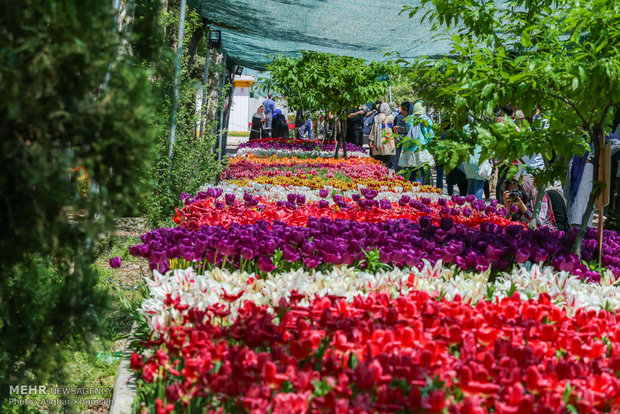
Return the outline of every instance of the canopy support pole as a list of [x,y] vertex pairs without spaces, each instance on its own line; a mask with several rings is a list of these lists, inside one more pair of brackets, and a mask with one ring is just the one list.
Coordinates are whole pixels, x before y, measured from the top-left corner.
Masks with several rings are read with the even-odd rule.
[[226,55],[224,52],[223,61],[223,68],[221,77],[221,81],[220,104],[221,106],[220,111],[219,132],[218,155],[218,161],[221,161],[222,157],[222,145],[224,125],[223,126],[224,118],[224,109],[226,97],[224,94],[225,81],[226,73]]
[[[200,120],[200,139],[204,139],[204,130],[206,126],[206,115],[207,95],[209,75],[210,58],[211,50],[207,45],[206,59],[204,81],[203,86],[201,107]],[[206,34],[208,36],[209,31],[207,31]]]
[[179,25],[177,41],[177,50],[175,62],[175,70],[174,89],[170,137],[169,154],[168,153],[169,161],[168,188],[170,184],[173,164],[173,149],[176,139],[177,116],[179,95],[180,74],[181,70],[182,60],[185,19],[186,0],[181,0],[180,10]]

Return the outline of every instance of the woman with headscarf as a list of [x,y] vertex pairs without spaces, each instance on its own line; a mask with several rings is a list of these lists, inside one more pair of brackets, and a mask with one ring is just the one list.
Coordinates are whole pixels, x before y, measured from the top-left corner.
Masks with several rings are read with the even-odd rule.
[[390,168],[392,158],[395,154],[396,148],[395,136],[393,132],[394,120],[395,118],[391,109],[388,103],[382,103],[379,108],[379,113],[375,116],[373,125],[370,132],[369,141],[373,157],[383,162]]
[[409,101],[405,101],[401,103],[400,112],[395,118],[395,122],[394,131],[397,135],[396,143],[397,147],[393,162],[394,166],[395,172],[397,172],[402,168],[399,165],[399,161],[401,154],[402,150],[402,146],[398,144],[403,142],[409,131],[410,125],[407,124],[407,118],[412,114],[413,110],[413,103]]
[[272,128],[273,136],[276,137],[289,139],[289,130],[287,120],[286,118],[280,109],[276,109],[274,113],[272,124]]
[[[422,102],[418,101],[413,107],[412,113],[406,118],[406,122],[409,127],[409,131],[407,137],[402,144],[402,152],[399,161],[399,166],[410,170],[409,181],[415,180],[422,184],[426,175],[426,168],[434,166],[434,160],[429,151],[423,148],[433,139],[434,135],[432,119],[428,115]],[[418,149],[418,142],[423,147]]]
[[266,123],[265,109],[264,105],[260,105],[257,109],[256,113],[253,115],[252,120],[250,136],[249,140],[259,139],[262,137],[264,124]]
[[[504,206],[510,213],[510,218],[516,221],[521,221],[529,225],[537,227],[547,227],[555,229],[555,218],[549,198],[544,194],[538,219],[536,223],[532,223],[536,200],[538,194],[532,175],[524,175],[519,179],[508,179],[503,183],[504,189],[503,196]],[[510,210],[513,205],[517,208]]]

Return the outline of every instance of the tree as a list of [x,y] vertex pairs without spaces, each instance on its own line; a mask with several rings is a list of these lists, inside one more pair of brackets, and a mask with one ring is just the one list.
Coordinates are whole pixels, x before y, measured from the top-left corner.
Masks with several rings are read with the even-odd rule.
[[[230,97],[229,88],[222,92],[220,75],[223,68],[222,64],[214,63],[219,59],[211,59],[210,66],[209,104],[211,110],[205,108],[206,118],[204,125],[206,132],[202,140],[197,139],[197,129],[200,114],[196,109],[197,94],[202,99],[202,86],[205,70],[207,45],[204,34],[205,26],[195,9],[188,7],[186,14],[185,31],[183,51],[183,62],[180,77],[178,110],[177,115],[177,137],[173,150],[172,168],[170,170],[169,153],[173,89],[174,85],[175,51],[179,21],[180,1],[168,3],[168,11],[151,10],[149,14],[153,16],[158,25],[148,39],[148,44],[158,46],[152,50],[156,56],[148,62],[148,68],[151,74],[153,92],[157,97],[152,127],[157,136],[157,144],[153,162],[149,166],[145,175],[152,190],[148,196],[143,199],[143,208],[146,212],[151,226],[156,227],[169,224],[176,208],[182,205],[180,195],[185,192],[196,193],[200,186],[215,180],[221,170],[214,148],[217,144],[215,134],[219,117],[216,109],[222,106],[223,98],[218,98],[219,93],[226,98]],[[152,0],[140,0],[138,4],[147,3]],[[140,36],[134,43],[140,44]]]
[[[0,279],[0,398],[8,393],[8,384],[18,384],[25,379],[42,381],[51,373],[57,380],[63,364],[58,351],[62,340],[95,330],[106,295],[95,288],[97,276],[92,267],[93,247],[99,234],[112,226],[117,215],[133,205],[147,190],[140,179],[152,148],[153,98],[147,72],[141,69],[130,55],[119,53],[122,37],[118,35],[110,2],[88,0],[77,2],[66,0],[24,0],[10,5],[0,17],[0,89],[3,97],[0,103],[0,127],[4,133],[0,155],[3,171],[0,180],[2,199],[0,206]],[[81,192],[74,169],[88,173],[90,188]],[[136,47],[135,52],[148,59],[149,53]]]
[[[309,111],[323,110],[334,114],[340,119],[344,126],[339,143],[336,148],[336,158],[338,154],[338,148],[341,142],[344,146],[344,135],[346,135],[346,116],[349,109],[373,99],[383,94],[387,86],[386,82],[377,79],[382,75],[389,74],[393,67],[387,64],[374,62],[368,64],[361,59],[303,50],[300,58],[276,57],[269,66],[271,85],[282,94],[291,107]],[[346,151],[343,146],[345,158]]]
[[[453,39],[451,55],[435,62],[424,60],[417,62],[416,68],[420,76],[419,92],[449,112],[457,128],[468,122],[468,116],[477,124],[476,133],[469,136],[453,132],[454,142],[442,141],[438,152],[452,164],[465,153],[451,150],[464,143],[466,153],[471,151],[475,143],[483,145],[483,156],[512,160],[537,153],[544,154],[546,171],[536,177],[539,190],[538,207],[546,184],[564,176],[568,160],[575,154],[582,154],[592,147],[595,183],[574,247],[575,252],[580,253],[582,240],[596,200],[603,188],[601,182],[597,180],[600,151],[599,137],[608,129],[612,111],[620,100],[620,6],[615,0],[511,0],[507,1],[457,0],[446,2],[442,0],[422,0],[419,6],[404,8],[413,17],[426,10],[421,20],[429,17],[435,31],[442,30]],[[517,134],[513,125],[497,124],[491,116],[495,108],[517,104],[526,116],[527,124]],[[548,128],[533,121],[537,106],[542,109]]]

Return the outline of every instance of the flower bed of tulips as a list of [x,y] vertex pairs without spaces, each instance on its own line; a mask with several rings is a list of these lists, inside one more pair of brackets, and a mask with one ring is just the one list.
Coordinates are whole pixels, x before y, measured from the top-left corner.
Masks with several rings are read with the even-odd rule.
[[275,165],[294,166],[299,165],[306,166],[329,165],[336,166],[347,165],[351,166],[356,165],[382,165],[380,161],[374,159],[369,157],[361,158],[341,158],[337,159],[331,158],[323,158],[319,157],[313,158],[283,157],[279,157],[278,155],[266,156],[258,156],[252,153],[247,153],[246,155],[233,157],[229,158],[228,161],[231,166],[237,163],[241,163],[250,162],[257,165]]
[[578,310],[572,318],[551,303],[550,297],[543,293],[537,301],[523,301],[516,295],[496,302],[480,301],[474,307],[459,300],[432,299],[427,292],[414,291],[396,298],[380,293],[358,296],[351,302],[333,295],[309,298],[293,293],[288,300],[282,297],[273,309],[246,300],[232,319],[229,301],[237,300],[233,294],[205,310],[182,303],[180,297],[167,293],[160,310],[169,316],[155,323],[153,333],[144,344],[149,353],[131,355],[131,367],[140,373],[146,388],[161,396],[152,404],[158,412],[186,411],[281,413],[325,412],[330,413],[420,412],[441,413],[446,411],[464,413],[489,412],[505,413],[534,412],[608,412],[617,409],[620,396],[620,344],[620,317],[612,312]]
[[[396,267],[421,265],[423,258],[433,263],[440,260],[448,264],[454,264],[461,270],[485,271],[490,266],[498,270],[505,270],[517,263],[548,263],[556,269],[566,271],[590,281],[598,281],[600,274],[587,268],[570,249],[576,233],[557,234],[546,229],[528,231],[518,224],[503,227],[493,223],[481,223],[479,228],[471,228],[443,216],[436,225],[430,216],[424,215],[416,222],[409,219],[392,219],[376,223],[337,219],[309,217],[305,226],[296,226],[277,220],[272,223],[262,220],[249,224],[231,222],[227,228],[221,226],[183,227],[158,229],[142,236],[143,243],[132,247],[130,254],[149,259],[150,268],[165,271],[177,265],[177,259],[182,259],[184,267],[194,263],[204,269],[212,266],[237,268],[263,272],[283,271],[305,267],[311,269],[353,264],[361,269],[367,268],[370,254],[376,255],[378,262]],[[595,255],[588,245],[596,246],[596,239],[585,239],[584,244],[584,255]],[[609,267],[616,275],[619,268]]]
[[[354,180],[361,179],[380,180],[390,175],[389,170],[383,165],[361,163],[321,164],[301,165],[303,164],[260,164],[250,161],[244,161],[231,164],[228,169],[222,173],[222,180],[237,179],[253,179],[261,176],[272,177],[280,176],[285,177],[298,177],[304,179],[308,178],[313,179],[317,177],[348,179]],[[357,158],[352,158],[351,160],[357,160]]]
[[290,225],[306,226],[309,218],[323,218],[353,220],[359,222],[382,222],[390,219],[407,218],[417,221],[423,216],[431,217],[437,225],[442,218],[446,217],[469,227],[477,227],[482,223],[495,223],[503,226],[514,224],[505,218],[507,210],[501,206],[493,205],[487,206],[480,202],[474,200],[466,204],[466,198],[454,195],[453,202],[443,198],[422,197],[418,199],[403,194],[397,202],[391,202],[386,199],[377,200],[378,191],[363,188],[361,193],[354,193],[349,197],[343,197],[337,193],[332,196],[333,204],[328,201],[329,190],[321,189],[318,195],[322,200],[308,202],[304,194],[288,193],[284,201],[272,201],[260,195],[256,196],[246,192],[239,201],[236,194],[232,193],[223,194],[223,190],[216,188],[209,188],[195,199],[187,200],[187,205],[177,211],[173,221],[186,228],[197,229],[204,225],[220,225],[227,228],[232,223],[253,224],[260,220],[265,220],[271,223],[278,220]]
[[[400,190],[406,192],[414,191],[419,184],[407,182],[399,176],[395,176],[394,178],[388,177],[381,179],[364,179],[352,180],[348,178],[343,179],[339,178],[319,177],[305,178],[290,176],[277,176],[275,177],[261,176],[251,180],[247,179],[234,179],[229,181],[236,186],[247,186],[253,183],[287,186],[296,186],[309,187],[315,189],[320,189],[329,187],[347,191],[357,189],[360,187],[374,189],[378,190],[383,188],[396,192]],[[434,191],[441,192],[436,189]]]
[[169,294],[179,299],[180,304],[203,311],[220,303],[227,303],[233,319],[237,317],[237,310],[247,300],[261,306],[277,307],[282,297],[289,301],[292,295],[301,295],[300,304],[306,306],[314,296],[338,296],[352,302],[358,295],[366,296],[371,293],[386,293],[393,297],[404,296],[413,291],[426,291],[431,297],[452,300],[459,298],[464,302],[474,305],[483,300],[497,301],[518,293],[522,300],[537,299],[546,293],[554,304],[572,316],[580,309],[592,310],[607,310],[620,308],[620,288],[614,275],[609,272],[604,273],[600,283],[584,283],[567,272],[559,272],[550,267],[517,265],[511,272],[502,272],[496,279],[491,290],[488,284],[489,271],[465,277],[453,267],[449,267],[440,262],[433,265],[426,261],[421,268],[386,269],[369,272],[345,266],[324,272],[301,269],[279,274],[271,274],[261,279],[254,273],[236,271],[232,272],[217,268],[203,274],[197,274],[193,268],[177,269],[164,276],[155,270],[153,279],[147,279],[149,298],[143,302],[142,308],[152,329],[163,326],[162,321],[173,317],[164,311],[164,303]]
[[[243,155],[250,154],[262,156],[268,156],[277,155],[281,157],[316,158],[329,158],[333,156],[335,152],[336,144],[333,142],[322,143],[317,141],[275,138],[266,138],[250,141],[239,145],[237,151],[237,155]],[[369,157],[368,151],[352,143],[346,143],[347,152],[349,157]],[[342,147],[340,152],[342,153]]]
[[[357,188],[349,190],[343,190],[329,186],[320,189],[303,186],[285,186],[273,184],[263,184],[252,181],[248,181],[246,185],[238,186],[229,182],[222,182],[219,186],[215,187],[205,185],[200,190],[197,195],[192,197],[189,193],[182,194],[182,198],[186,204],[190,204],[200,200],[204,200],[213,196],[208,194],[210,187],[214,191],[231,194],[235,194],[236,199],[242,200],[246,193],[256,197],[274,201],[288,201],[289,194],[300,194],[305,196],[308,202],[317,202],[326,198],[321,196],[322,192],[327,191],[330,197],[337,194],[342,196],[345,199],[352,199],[354,194],[360,194],[361,190],[367,188],[359,183]],[[422,197],[431,198],[431,200],[436,201],[441,198],[439,190],[433,186],[412,186],[409,192],[403,193],[403,187],[395,187],[393,191],[387,187],[377,188],[378,194],[375,198],[379,200],[385,199],[391,202],[398,202],[404,194],[416,199],[421,199]]]
[[163,228],[147,233],[129,253],[148,259],[154,277],[147,278],[148,294],[141,307],[141,341],[132,354],[131,365],[139,377],[138,404],[140,413],[202,412],[215,413],[387,413],[398,412],[449,413],[516,413],[619,412],[620,408],[620,284],[620,237],[614,232],[604,232],[603,268],[594,270],[585,264],[597,255],[596,231],[590,228],[582,244],[582,262],[570,249],[577,233],[529,229],[508,219],[508,211],[499,205],[461,196],[446,198],[436,188],[413,185],[393,175],[359,148],[349,147],[350,160],[329,159],[333,146],[294,140],[266,139],[240,145],[238,157],[232,158],[219,186],[205,186],[198,195],[182,194],[184,205],[175,214],[176,228]]

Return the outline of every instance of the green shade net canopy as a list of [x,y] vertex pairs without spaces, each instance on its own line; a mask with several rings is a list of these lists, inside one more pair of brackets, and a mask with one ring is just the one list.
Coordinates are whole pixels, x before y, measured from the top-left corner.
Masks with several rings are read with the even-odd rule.
[[264,70],[271,61],[268,55],[298,56],[300,50],[310,50],[357,57],[370,61],[382,61],[386,52],[398,52],[401,58],[408,60],[421,56],[436,56],[448,54],[450,47],[448,40],[435,38],[428,22],[421,23],[417,16],[410,20],[408,13],[399,14],[404,4],[417,5],[419,0],[319,0],[189,0],[188,4],[196,9],[200,15],[208,21],[212,28],[222,30],[222,44],[230,63],[258,70]]

